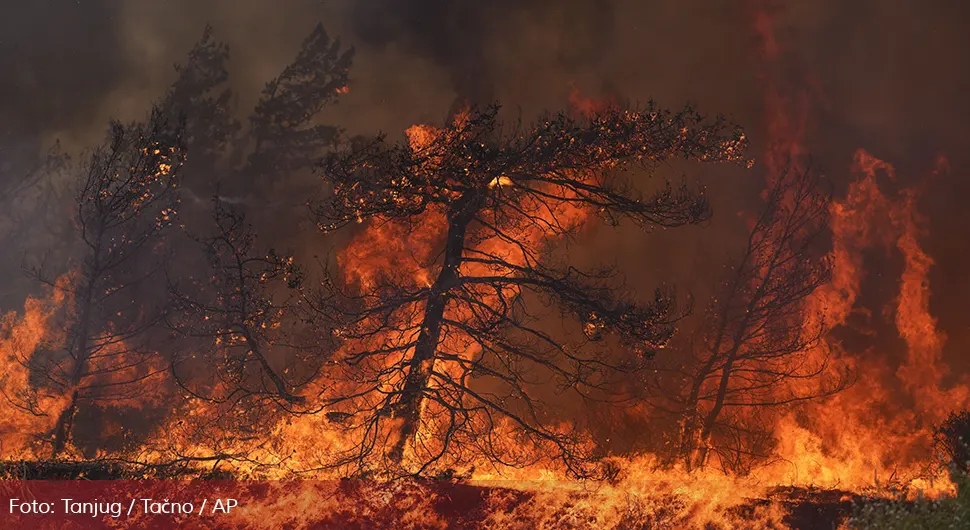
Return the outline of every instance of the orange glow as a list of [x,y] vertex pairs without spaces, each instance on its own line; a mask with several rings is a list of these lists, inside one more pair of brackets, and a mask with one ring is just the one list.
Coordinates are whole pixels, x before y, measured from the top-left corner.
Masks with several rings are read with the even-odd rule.
[[601,113],[611,107],[615,104],[612,97],[600,98],[594,98],[584,95],[574,83],[570,83],[570,90],[568,98],[569,103],[572,110],[584,116],[589,116]]
[[893,179],[893,167],[860,149],[856,154],[854,167],[858,179],[851,185],[847,199],[832,204],[834,277],[830,287],[818,293],[817,302],[832,323],[846,324],[855,306],[863,277],[862,253],[871,247],[895,248],[906,263],[898,282],[894,321],[899,334],[906,344],[906,355],[896,370],[878,355],[857,356],[843,350],[838,343],[830,339],[826,347],[838,348],[841,362],[854,368],[862,376],[856,385],[831,399],[811,406],[800,422],[793,415],[782,419],[776,432],[782,446],[778,454],[811,483],[860,489],[893,481],[932,494],[950,493],[953,487],[944,469],[937,466],[932,453],[932,431],[949,413],[967,407],[968,386],[961,384],[945,389],[941,380],[948,370],[939,357],[945,340],[929,310],[930,291],[927,276],[932,262],[919,245],[920,219],[915,210],[916,192],[904,189],[895,199],[881,193],[876,179],[880,173]]
[[37,457],[42,450],[38,442],[52,430],[58,413],[66,404],[66,395],[41,389],[34,390],[29,381],[30,373],[28,365],[35,353],[48,348],[53,349],[63,345],[65,339],[63,328],[56,322],[69,305],[67,289],[74,278],[70,275],[65,275],[56,281],[56,288],[50,289],[46,296],[39,298],[29,297],[25,302],[23,315],[12,312],[5,315],[0,323],[0,360],[3,364],[0,382],[4,395],[0,402],[0,437],[3,441],[2,448],[2,458]]

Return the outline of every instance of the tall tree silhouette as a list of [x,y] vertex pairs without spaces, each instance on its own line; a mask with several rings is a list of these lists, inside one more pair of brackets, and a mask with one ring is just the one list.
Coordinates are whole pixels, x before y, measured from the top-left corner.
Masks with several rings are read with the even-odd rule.
[[[103,402],[131,397],[141,391],[138,383],[163,371],[166,365],[157,358],[157,348],[150,344],[148,332],[162,317],[162,308],[154,308],[138,294],[160,269],[164,247],[160,237],[177,216],[176,184],[183,158],[182,123],[170,121],[165,111],[156,106],[147,122],[131,124],[112,123],[106,143],[93,152],[88,163],[79,173],[75,217],[77,235],[82,244],[82,260],[70,282],[50,282],[53,287],[69,290],[70,305],[64,311],[64,325],[67,331],[66,343],[45,355],[26,360],[44,385],[65,397],[65,406],[59,413],[51,438],[54,455],[64,451],[71,439],[74,416],[82,404]],[[37,279],[46,279],[43,270],[35,270]]]
[[207,212],[207,201],[200,199],[218,186],[232,196],[257,195],[264,197],[269,187],[298,173],[308,171],[327,148],[335,145],[341,131],[337,127],[320,123],[320,112],[347,91],[348,74],[354,54],[352,48],[344,48],[339,41],[331,38],[319,24],[302,43],[295,57],[278,76],[267,82],[245,126],[236,119],[233,107],[233,92],[228,88],[229,73],[228,69],[229,47],[216,39],[212,27],[207,27],[182,64],[175,65],[178,75],[162,103],[173,115],[186,117],[186,144],[193,154],[183,172],[193,188],[191,197],[196,205]]
[[[427,262],[427,274],[415,277],[397,270],[358,284],[342,310],[346,320],[340,330],[345,346],[341,366],[358,387],[332,399],[331,410],[355,436],[356,444],[343,461],[363,471],[378,467],[395,472],[422,473],[441,462],[469,462],[473,448],[495,461],[518,465],[531,458],[557,457],[576,475],[590,474],[589,457],[579,433],[562,427],[539,394],[540,386],[581,395],[607,391],[610,373],[634,366],[667,341],[679,315],[670,293],[658,291],[652,303],[643,303],[616,287],[614,270],[581,271],[567,260],[555,259],[550,244],[573,233],[584,216],[597,216],[613,224],[624,218],[646,227],[673,227],[705,220],[711,214],[704,195],[668,185],[646,198],[633,185],[630,169],[650,170],[675,157],[708,162],[744,162],[745,136],[721,120],[707,123],[691,109],[674,113],[651,106],[641,110],[612,108],[582,120],[565,114],[549,115],[530,125],[501,123],[496,106],[461,113],[443,129],[420,127],[409,130],[409,143],[394,145],[358,139],[355,145],[327,156],[323,163],[323,178],[332,188],[332,197],[315,210],[321,227],[327,231],[366,221],[370,229],[396,225],[398,238],[431,239],[433,248],[418,257]],[[583,333],[551,333],[532,312],[535,307],[528,299],[557,309]],[[617,345],[606,340],[611,335],[622,339],[637,354],[614,356]]]
[[[267,398],[294,404],[305,400],[292,392],[317,374],[315,370],[307,371],[304,365],[312,355],[308,344],[303,347],[289,334],[295,296],[285,292],[300,287],[302,272],[293,264],[293,258],[279,255],[272,249],[261,251],[257,248],[255,235],[240,211],[215,199],[213,203],[214,234],[195,238],[206,257],[208,274],[183,281],[173,279],[170,289],[174,301],[169,321],[173,329],[191,338],[203,339],[204,343],[192,341],[189,355],[174,367],[173,372],[180,383],[194,395],[213,401],[257,401]],[[210,379],[180,377],[181,365],[200,365],[206,373],[216,373],[217,385]],[[303,372],[302,380],[290,379],[294,377]]]
[[253,147],[248,162],[251,171],[257,174],[284,174],[288,172],[307,169],[323,154],[321,150],[335,145],[340,130],[333,126],[313,123],[320,111],[346,90],[349,70],[354,54],[353,49],[342,49],[340,41],[331,39],[322,26],[318,25],[304,41],[296,57],[278,76],[267,83],[250,119]]
[[197,167],[199,173],[211,172],[235,141],[241,127],[233,115],[232,102],[232,92],[228,87],[229,74],[227,64],[229,57],[229,49],[227,45],[216,40],[212,26],[206,26],[203,35],[190,51],[184,63],[175,65],[177,77],[160,104],[176,119],[182,118],[186,121],[184,143],[193,155],[184,169],[190,171]]
[[[829,197],[819,188],[819,177],[813,171],[790,169],[776,180],[766,194],[764,206],[751,226],[746,244],[712,302],[706,320],[679,368],[672,374],[662,370],[664,380],[689,382],[674,394],[679,402],[671,407],[681,415],[680,455],[689,470],[703,466],[713,452],[724,466],[740,472],[770,445],[770,430],[757,422],[767,408],[788,405],[829,395],[844,388],[850,382],[846,374],[830,371],[826,351],[818,347],[826,327],[810,305],[810,295],[829,280],[830,265],[821,248],[827,229]],[[671,393],[663,390],[662,400],[671,397]]]

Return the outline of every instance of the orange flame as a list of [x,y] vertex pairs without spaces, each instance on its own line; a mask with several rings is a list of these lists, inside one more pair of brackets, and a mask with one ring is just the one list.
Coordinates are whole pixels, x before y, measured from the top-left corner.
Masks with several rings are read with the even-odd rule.
[[0,323],[0,360],[3,364],[0,387],[4,395],[0,399],[0,437],[3,443],[0,452],[4,458],[20,457],[39,454],[39,440],[52,430],[58,413],[66,403],[66,396],[37,389],[31,380],[30,364],[36,353],[63,345],[65,338],[62,327],[54,323],[69,304],[67,288],[73,279],[70,274],[58,279],[54,286],[44,298],[27,297],[22,315],[12,312],[5,315]]

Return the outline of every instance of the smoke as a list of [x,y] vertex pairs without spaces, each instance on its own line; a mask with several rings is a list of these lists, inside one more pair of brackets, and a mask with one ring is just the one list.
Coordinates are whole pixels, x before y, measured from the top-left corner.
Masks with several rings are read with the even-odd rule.
[[103,97],[125,77],[130,70],[124,55],[124,42],[113,14],[115,3],[105,0],[86,0],[82,2],[59,0],[50,2],[18,2],[5,5],[0,16],[0,71],[0,121],[4,137],[26,139],[41,133],[87,125]]
[[[570,80],[594,94],[605,87],[635,101],[655,97],[672,106],[691,100],[707,111],[729,113],[750,128],[757,128],[760,101],[752,34],[744,2],[599,0],[559,2],[552,0],[473,2],[371,0],[322,2],[301,0],[272,4],[251,0],[230,3],[180,0],[170,2],[79,0],[11,4],[0,21],[0,65],[5,73],[0,83],[3,128],[20,136],[68,134],[101,126],[94,118],[138,112],[172,80],[172,64],[181,60],[207,22],[232,46],[233,76],[243,110],[261,85],[291,58],[302,37],[320,20],[330,33],[360,48],[354,76],[364,92],[367,85],[380,86],[384,100],[396,101],[395,92],[429,91],[438,98],[437,109],[444,113],[456,95],[478,101],[498,97],[509,105],[533,108],[562,107]],[[970,10],[963,2],[900,0],[845,3],[831,0],[820,2],[777,2],[784,12],[782,32],[793,52],[785,58],[789,71],[771,73],[818,85],[815,112],[828,135],[877,138],[899,150],[911,149],[913,136],[921,149],[951,148],[968,132],[960,119],[970,107],[964,95],[970,75],[963,65],[970,39],[962,28]],[[373,98],[369,103],[399,114],[427,113],[430,106],[393,108]],[[919,119],[923,125],[919,135],[910,127]]]
[[[7,4],[0,19],[0,148],[5,178],[15,175],[12,152],[37,151],[40,142],[60,138],[71,147],[86,147],[100,139],[108,117],[138,118],[174,78],[173,64],[181,60],[208,22],[231,47],[231,79],[240,115],[246,115],[263,84],[291,59],[303,37],[321,20],[331,34],[358,48],[349,94],[327,116],[353,133],[383,130],[395,134],[414,122],[440,122],[457,97],[479,102],[496,98],[524,115],[565,106],[571,83],[591,97],[609,93],[637,103],[654,97],[671,108],[693,102],[706,114],[724,113],[746,127],[757,148],[765,142],[761,75],[810,94],[807,148],[834,182],[844,187],[852,152],[859,146],[895,163],[902,178],[922,179],[939,153],[950,156],[950,177],[940,178],[927,190],[924,205],[933,234],[926,246],[939,262],[931,273],[931,283],[948,287],[935,291],[933,303],[956,345],[970,337],[965,325],[970,283],[963,278],[970,244],[953,233],[968,221],[963,198],[968,194],[966,145],[970,142],[970,69],[970,36],[964,29],[970,18],[970,6],[955,0],[778,1],[780,42],[786,55],[779,65],[768,67],[758,61],[749,12],[742,1],[548,0],[474,2],[437,0],[234,1],[56,0]],[[596,235],[596,255],[614,255],[629,270],[645,270],[638,282],[650,287],[662,278],[684,283],[703,276],[730,251],[742,225],[736,212],[757,207],[761,174],[731,170],[668,167],[661,176],[707,185],[717,214],[712,226],[647,235],[631,230]]]
[[474,2],[451,2],[444,0],[421,0],[407,3],[383,0],[367,0],[355,3],[349,16],[355,33],[365,44],[380,48],[392,43],[400,43],[415,54],[428,57],[449,73],[451,81],[458,94],[474,102],[486,102],[494,97],[507,57],[501,43],[521,44],[519,59],[525,59],[534,54],[553,52],[552,63],[555,67],[578,72],[594,70],[608,48],[614,28],[614,4],[608,0],[558,2],[553,0]]

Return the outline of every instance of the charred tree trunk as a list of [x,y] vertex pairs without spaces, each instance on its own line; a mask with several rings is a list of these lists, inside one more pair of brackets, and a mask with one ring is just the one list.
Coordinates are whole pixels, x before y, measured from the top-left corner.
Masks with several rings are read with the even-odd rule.
[[431,288],[423,316],[421,330],[414,349],[414,353],[408,364],[408,374],[403,388],[399,395],[395,413],[403,421],[396,442],[389,455],[393,462],[400,463],[409,440],[415,436],[418,432],[425,393],[431,379],[437,351],[441,338],[441,326],[448,299],[447,292],[459,277],[467,229],[476,211],[477,202],[474,197],[468,197],[458,205],[449,215],[449,226],[442,267],[439,274]]
[[740,343],[736,343],[726,359],[722,370],[714,403],[701,424],[700,431],[696,437],[696,445],[688,457],[691,461],[687,468],[698,468],[703,467],[706,461],[710,445],[710,439],[718,417],[723,409],[732,373],[734,363],[736,359]]
[[[89,356],[89,339],[91,326],[94,290],[94,282],[88,279],[83,290],[79,306],[79,318],[75,329],[76,335],[73,345],[68,353],[74,361],[69,381],[71,394],[68,403],[59,415],[53,431],[52,448],[52,456],[56,457],[64,451],[71,436],[73,420],[78,408],[80,399],[80,385],[84,377]],[[97,270],[99,266],[97,259],[92,266],[92,270]]]
[[[699,407],[704,383],[709,375],[713,372],[715,364],[720,357],[720,352],[726,333],[729,321],[728,311],[722,310],[720,317],[714,342],[710,350],[710,356],[694,378],[685,409],[684,423],[681,434],[681,444],[680,451],[688,472],[692,469],[703,465],[703,460],[706,456],[706,451],[701,451],[700,444],[704,443],[704,436],[698,432],[706,430],[701,426],[707,425],[707,419],[698,426]],[[725,305],[729,306],[731,302],[737,296],[740,278],[735,276],[730,293]],[[703,456],[698,453],[705,452]]]
[[272,382],[276,390],[279,397],[290,403],[294,404],[305,403],[305,397],[295,395],[288,390],[286,383],[283,379],[270,364],[263,352],[261,347],[248,328],[243,327],[242,332],[244,338],[249,349],[257,359],[264,373]]
[[77,410],[79,393],[76,388],[72,393],[68,404],[65,408],[59,415],[53,431],[52,450],[52,457],[56,458],[63,452],[66,447],[71,431],[74,416]]
[[[763,300],[767,288],[779,263],[781,248],[777,246],[772,252],[768,265],[754,292],[750,296],[744,307],[743,314],[739,322],[730,325],[727,305],[717,332],[715,344],[709,362],[711,367],[717,359],[724,359],[713,404],[699,427],[699,433],[693,434],[698,426],[694,425],[689,435],[692,442],[685,455],[688,470],[701,467],[705,464],[711,443],[711,439],[716,422],[724,407],[734,370],[734,366],[742,352],[747,334],[757,307]],[[730,300],[737,299],[743,286],[738,274],[733,283]],[[730,341],[730,348],[722,358],[720,354],[720,348],[729,332],[729,327],[735,328]],[[754,252],[750,240],[741,269],[750,262]],[[703,383],[703,378],[695,382],[694,389],[699,391],[695,395],[699,396],[700,387]],[[697,402],[690,418],[696,422]]]
[[681,434],[680,455],[684,462],[688,471],[692,470],[694,463],[694,455],[698,440],[698,422],[700,395],[704,382],[713,369],[716,356],[712,355],[695,377],[684,410]]

